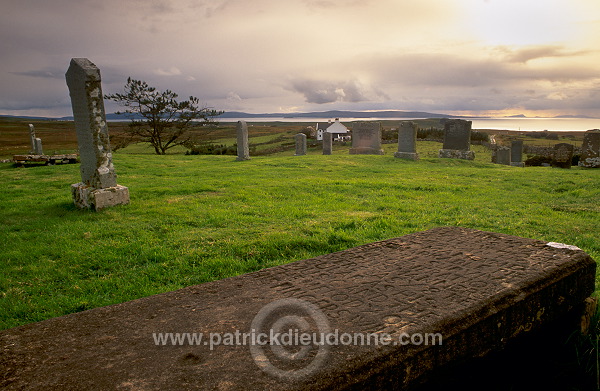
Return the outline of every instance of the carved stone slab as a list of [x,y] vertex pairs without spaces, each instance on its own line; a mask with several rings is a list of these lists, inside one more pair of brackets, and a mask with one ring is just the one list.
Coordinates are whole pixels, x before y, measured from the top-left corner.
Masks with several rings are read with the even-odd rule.
[[[482,355],[514,338],[562,316],[582,303],[594,290],[596,264],[586,253],[572,246],[456,227],[445,227],[408,235],[201,285],[39,322],[0,332],[0,389],[135,389],[260,390],[401,389],[419,382],[432,370],[465,357]],[[444,336],[442,345],[322,345],[307,353],[303,348],[287,351],[280,345],[258,346],[222,344],[211,349],[206,343],[177,345],[156,343],[156,333],[229,333],[286,329],[288,323],[301,329],[350,334],[370,333],[387,334],[394,341],[406,334],[440,333]]]

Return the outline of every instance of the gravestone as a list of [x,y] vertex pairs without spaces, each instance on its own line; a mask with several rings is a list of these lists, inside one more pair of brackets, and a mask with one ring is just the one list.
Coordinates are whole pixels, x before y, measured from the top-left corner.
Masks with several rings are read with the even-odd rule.
[[417,130],[417,126],[415,123],[408,121],[401,121],[398,132],[398,151],[394,153],[394,157],[399,158],[413,160],[418,160],[419,157],[416,151]]
[[552,166],[557,167],[570,169],[571,168],[574,149],[573,145],[566,143],[559,143],[554,146],[554,151],[552,163]]
[[600,129],[593,129],[585,132],[582,147],[582,151],[578,165],[583,167],[592,168],[596,168],[600,167]]
[[[210,282],[120,304],[103,307],[0,331],[0,380],[6,389],[64,390],[68,389],[221,390],[380,390],[412,388],[434,375],[434,371],[505,347],[518,338],[526,338],[538,330],[582,309],[595,287],[596,262],[578,247],[458,227],[443,227],[365,245],[214,282]],[[304,335],[313,331],[319,338],[304,340]]]
[[323,149],[322,154],[325,155],[330,155],[332,154],[333,134],[328,132],[324,132],[323,135]]
[[511,148],[500,146],[498,146],[495,151],[495,158],[496,156],[495,162],[496,164],[509,165],[511,164]]
[[521,140],[513,140],[511,143],[511,151],[510,160],[511,160],[510,164],[513,166],[524,167],[524,162],[522,161],[523,147],[523,141]]
[[81,182],[70,186],[76,207],[98,210],[115,205],[128,204],[130,199],[128,188],[117,184],[116,175],[112,161],[112,155],[109,140],[109,135],[105,115],[100,72],[96,65],[86,58],[73,58],[65,75],[70,95],[76,129],[81,165]]
[[295,135],[295,156],[299,156],[306,155],[307,149],[307,136],[303,133],[299,133]]
[[29,124],[29,128],[31,145],[31,154],[36,155],[43,155],[43,152],[42,143],[41,139],[36,137],[34,125],[33,124]]
[[381,126],[379,122],[373,122],[361,121],[353,123],[352,134],[352,146],[349,152],[351,154],[370,154],[383,155],[384,153],[383,149],[381,149]]
[[459,159],[474,160],[475,156],[474,152],[470,150],[471,129],[472,123],[471,121],[456,119],[446,120],[444,127],[444,134],[443,149],[440,148],[438,156],[441,158],[452,158]]
[[237,122],[237,161],[242,161],[250,159],[249,150],[248,133],[247,122],[242,120]]

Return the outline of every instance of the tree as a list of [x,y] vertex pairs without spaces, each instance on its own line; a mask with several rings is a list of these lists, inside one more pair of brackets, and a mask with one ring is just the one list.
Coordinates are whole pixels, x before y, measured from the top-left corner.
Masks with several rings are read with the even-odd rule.
[[105,96],[105,99],[113,100],[127,109],[123,112],[117,112],[117,114],[125,114],[130,118],[129,131],[130,141],[147,142],[154,147],[156,154],[164,155],[168,149],[180,145],[189,145],[191,137],[190,129],[197,125],[202,126],[217,123],[213,118],[223,113],[206,107],[200,108],[198,98],[190,96],[189,100],[177,101],[178,95],[170,90],[161,92],[150,86],[144,81],[136,80],[129,77],[123,92]]

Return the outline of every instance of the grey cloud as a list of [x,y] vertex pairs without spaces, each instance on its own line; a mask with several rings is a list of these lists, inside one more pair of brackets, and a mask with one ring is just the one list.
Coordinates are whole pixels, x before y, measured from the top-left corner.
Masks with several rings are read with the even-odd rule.
[[46,68],[44,69],[27,71],[15,72],[9,72],[16,75],[32,77],[41,78],[59,79],[63,80],[64,78],[65,71],[57,68]]
[[[321,104],[337,102],[357,102],[370,101],[371,99],[363,86],[359,82],[355,80],[336,82],[308,79],[296,79],[291,82],[290,90],[304,95],[306,102]],[[383,95],[383,93],[379,92],[375,95]]]
[[510,62],[525,63],[531,60],[545,58],[569,57],[588,54],[588,51],[566,51],[563,46],[551,45],[543,45],[539,46],[531,46],[515,50],[507,47],[499,47],[495,50],[500,53],[506,60]]

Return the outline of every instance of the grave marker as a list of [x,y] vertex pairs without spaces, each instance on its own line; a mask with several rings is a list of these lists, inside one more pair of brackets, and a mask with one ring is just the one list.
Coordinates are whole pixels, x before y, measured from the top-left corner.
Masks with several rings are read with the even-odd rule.
[[237,122],[237,159],[235,160],[240,161],[249,160],[250,158],[249,152],[248,131],[247,125],[246,121],[241,120]]
[[[595,288],[596,263],[588,254],[573,246],[457,227],[443,227],[399,237],[204,284],[0,331],[0,378],[9,389],[194,389],[211,390],[402,389],[412,387],[428,379],[438,369],[503,348],[513,341],[582,309]],[[269,341],[269,331],[285,333],[290,327],[302,333],[315,330],[327,334],[324,345],[299,346],[292,336],[285,347]],[[183,344],[172,343],[167,333],[203,333],[205,338],[196,344],[183,336]],[[347,341],[355,335],[371,338],[371,344]],[[427,335],[441,334],[442,340],[431,338],[429,345],[422,342]],[[242,336],[255,330],[255,338]]]
[[295,135],[295,156],[301,156],[306,155],[307,149],[307,138],[306,134],[302,133],[299,133]]
[[353,123],[352,134],[352,147],[349,152],[351,154],[370,154],[383,155],[384,153],[383,149],[381,149],[381,126],[379,122],[373,122],[361,121]]
[[507,165],[511,165],[511,148],[500,146],[498,146],[494,152],[495,152],[495,162],[496,164]]
[[578,165],[584,167],[592,168],[596,168],[600,167],[600,129],[593,129],[585,132],[582,147],[582,151]]
[[96,65],[86,58],[73,58],[66,74],[66,79],[70,94],[76,130],[81,164],[81,182],[71,185],[72,196],[77,207],[97,210],[116,205],[129,203],[129,193],[128,188],[117,184],[113,163],[105,114],[100,72]]
[[513,166],[524,167],[524,162],[522,161],[523,145],[523,141],[521,140],[513,140],[511,143],[511,154],[510,158],[511,162],[510,164]]
[[554,155],[552,163],[554,167],[566,168],[570,169],[571,168],[574,149],[573,145],[566,143],[559,143],[554,146]]
[[415,123],[408,121],[401,121],[398,131],[398,151],[394,153],[394,157],[403,159],[414,160],[418,160],[419,157],[416,151],[417,130],[417,126]]
[[31,149],[31,154],[36,155],[43,155],[42,141],[41,139],[36,137],[34,125],[33,124],[29,124],[30,139],[32,148]]
[[322,150],[323,155],[330,155],[332,154],[333,134],[328,132],[324,132],[323,135],[323,152]]
[[446,120],[444,127],[444,134],[443,149],[439,150],[438,156],[441,158],[452,158],[459,159],[474,160],[475,156],[474,152],[470,150],[471,129],[472,123],[471,121],[456,119]]

